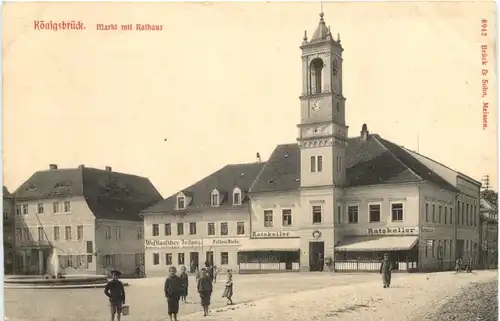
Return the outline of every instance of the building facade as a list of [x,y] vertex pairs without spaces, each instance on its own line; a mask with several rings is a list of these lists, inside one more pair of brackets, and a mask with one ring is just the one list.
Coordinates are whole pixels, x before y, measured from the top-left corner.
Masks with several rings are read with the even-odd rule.
[[480,234],[481,245],[480,254],[480,266],[486,268],[498,268],[498,212],[497,207],[489,202],[485,199],[481,197],[480,204],[480,223],[481,227]]
[[56,165],[50,165],[49,171],[38,171],[18,188],[15,194],[15,211],[16,273],[27,274],[54,274],[58,273],[71,274],[107,274],[114,269],[118,269],[125,274],[133,274],[138,264],[143,264],[144,247],[142,218],[138,215],[141,210],[161,200],[161,196],[148,179],[132,175],[114,172],[109,166],[104,170],[89,168],[82,165],[75,169],[58,169]]
[[145,269],[147,276],[162,275],[167,275],[169,266],[184,266],[192,272],[209,262],[217,267],[220,272],[229,270],[238,271],[238,252],[240,247],[244,245],[249,236],[250,227],[248,190],[262,167],[261,163],[228,165],[198,182],[143,211],[145,238]]

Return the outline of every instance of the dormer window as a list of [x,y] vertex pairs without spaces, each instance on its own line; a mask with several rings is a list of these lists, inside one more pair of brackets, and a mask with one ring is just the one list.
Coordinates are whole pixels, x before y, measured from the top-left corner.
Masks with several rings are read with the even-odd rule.
[[185,198],[183,196],[179,196],[177,199],[177,208],[180,209],[184,209],[185,207]]
[[233,205],[241,205],[242,201],[242,194],[240,189],[239,188],[235,188],[233,191]]
[[219,206],[220,204],[220,195],[218,190],[216,189],[214,189],[211,194],[211,206]]

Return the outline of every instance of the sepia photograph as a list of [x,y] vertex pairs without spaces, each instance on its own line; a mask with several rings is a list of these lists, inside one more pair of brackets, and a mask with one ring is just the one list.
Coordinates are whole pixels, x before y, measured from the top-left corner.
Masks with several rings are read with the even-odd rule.
[[447,321],[498,321],[497,19],[495,3],[482,1],[420,2],[307,2],[56,2],[4,2],[2,16],[4,317],[10,321],[166,321],[287,321],[322,320]]

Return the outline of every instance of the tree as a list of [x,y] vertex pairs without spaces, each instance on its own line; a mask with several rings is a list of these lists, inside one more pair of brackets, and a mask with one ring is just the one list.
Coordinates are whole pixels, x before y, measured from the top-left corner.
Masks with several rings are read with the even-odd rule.
[[487,189],[488,190],[483,190],[481,193],[481,197],[488,201],[496,210],[498,207],[498,194],[497,192],[493,190]]

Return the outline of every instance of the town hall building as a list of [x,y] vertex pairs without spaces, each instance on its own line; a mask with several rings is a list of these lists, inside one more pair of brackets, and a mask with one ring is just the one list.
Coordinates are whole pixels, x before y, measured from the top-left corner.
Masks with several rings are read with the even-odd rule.
[[[266,163],[255,163],[246,179],[243,186],[233,176],[233,183],[228,185],[225,180],[207,178],[161,202],[171,204],[163,212],[158,204],[145,211],[145,231],[155,230],[146,217],[153,214],[156,219],[153,224],[183,224],[187,217],[193,222],[199,220],[204,221],[208,214],[198,214],[206,203],[211,210],[210,221],[217,225],[224,221],[245,221],[245,234],[230,237],[241,237],[231,250],[238,257],[227,266],[242,273],[297,271],[376,271],[384,253],[388,253],[396,271],[451,269],[456,258],[475,259],[479,239],[479,216],[480,182],[435,161],[370,132],[366,123],[361,127],[358,136],[349,136],[346,118],[347,107],[343,89],[343,48],[339,37],[334,38],[321,13],[318,27],[309,40],[306,33],[302,43],[302,92],[300,96],[300,114],[299,133],[296,143],[278,145]],[[229,214],[229,209],[217,209],[220,204],[230,204],[236,187],[244,187],[244,206],[238,214]],[[149,257],[146,249],[146,271],[161,263],[153,254]],[[223,198],[218,198],[214,210],[213,191],[222,192]],[[173,205],[183,197],[183,207]],[[201,248],[206,241],[202,238],[199,242]],[[235,209],[233,198],[231,212]],[[169,260],[169,264],[181,263]]]

